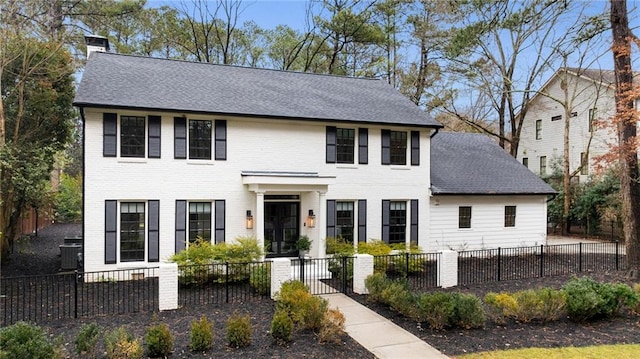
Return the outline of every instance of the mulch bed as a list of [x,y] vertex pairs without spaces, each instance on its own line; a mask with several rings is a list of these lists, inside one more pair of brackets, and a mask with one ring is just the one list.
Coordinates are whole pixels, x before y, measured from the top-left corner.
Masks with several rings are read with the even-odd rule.
[[[353,298],[397,324],[447,355],[453,356],[473,352],[534,347],[550,348],[551,347],[584,346],[610,344],[640,343],[640,317],[631,315],[588,323],[579,324],[566,319],[549,323],[517,323],[513,321],[501,326],[488,321],[483,329],[464,330],[460,329],[452,329],[439,331],[429,329],[427,323],[417,323],[408,319],[384,305],[367,301],[367,296],[353,295]],[[538,278],[470,285],[447,289],[436,289],[442,291],[458,291],[483,297],[489,292],[513,292],[524,289],[546,287],[560,288],[571,276]],[[626,282],[625,272],[611,272],[607,273],[587,273],[581,274],[603,282]]]

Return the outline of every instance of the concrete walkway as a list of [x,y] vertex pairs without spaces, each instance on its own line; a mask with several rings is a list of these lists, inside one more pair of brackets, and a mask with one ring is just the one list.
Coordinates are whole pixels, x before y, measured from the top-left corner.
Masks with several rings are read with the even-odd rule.
[[345,329],[350,336],[378,358],[383,359],[391,359],[395,358],[402,359],[423,358],[427,359],[436,358],[449,358],[415,336],[380,315],[343,294],[327,294],[320,296],[329,301],[329,306],[340,310],[346,318]]

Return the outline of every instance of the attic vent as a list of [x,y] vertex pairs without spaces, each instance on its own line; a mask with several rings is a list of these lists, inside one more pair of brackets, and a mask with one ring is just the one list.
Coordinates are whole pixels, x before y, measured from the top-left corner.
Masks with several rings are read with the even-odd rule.
[[562,119],[562,115],[559,115],[551,117],[551,121],[557,121]]

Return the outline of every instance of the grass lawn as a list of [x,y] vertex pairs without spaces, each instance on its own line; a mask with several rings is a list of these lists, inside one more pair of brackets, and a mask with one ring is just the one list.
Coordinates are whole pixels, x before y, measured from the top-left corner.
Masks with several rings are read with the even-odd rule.
[[545,348],[532,348],[494,351],[461,355],[456,357],[462,359],[491,359],[495,358],[506,359],[557,359],[589,359],[612,358],[622,359],[623,358],[640,358],[640,344],[628,344],[624,345],[607,345],[583,347]]

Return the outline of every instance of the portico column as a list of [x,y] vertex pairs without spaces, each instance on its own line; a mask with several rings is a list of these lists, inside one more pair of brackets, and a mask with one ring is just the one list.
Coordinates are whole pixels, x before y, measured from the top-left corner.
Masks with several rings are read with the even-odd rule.
[[326,192],[319,191],[319,212],[317,216],[318,236],[319,249],[318,250],[318,257],[322,258],[326,257],[326,234],[327,236],[326,227],[326,218],[327,214],[326,203]]
[[256,216],[255,220],[256,226],[256,237],[259,245],[262,249],[264,254],[265,249],[264,246],[264,192],[256,192]]

